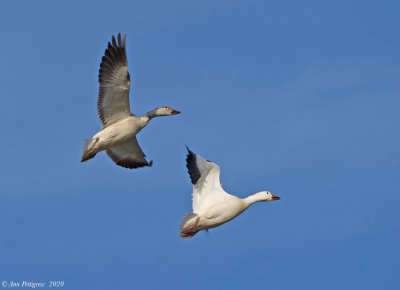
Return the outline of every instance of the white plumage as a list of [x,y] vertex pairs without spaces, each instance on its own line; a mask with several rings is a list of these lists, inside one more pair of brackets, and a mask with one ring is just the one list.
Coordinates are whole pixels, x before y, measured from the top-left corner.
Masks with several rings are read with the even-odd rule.
[[262,191],[243,199],[241,199],[224,191],[220,182],[220,169],[218,165],[195,154],[188,149],[187,162],[187,167],[193,186],[193,191],[192,195],[193,199],[193,212],[185,215],[180,226],[180,236],[186,238],[194,236],[198,231],[207,229],[217,227],[231,220],[240,214],[252,204],[261,201],[266,201],[279,200],[279,197],[267,191]]

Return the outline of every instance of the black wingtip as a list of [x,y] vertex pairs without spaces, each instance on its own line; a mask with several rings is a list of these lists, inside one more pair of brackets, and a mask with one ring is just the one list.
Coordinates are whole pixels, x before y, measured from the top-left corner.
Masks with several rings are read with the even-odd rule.
[[118,33],[118,37],[116,38],[118,38],[118,42],[119,46],[123,47],[122,46],[121,37],[121,33]]
[[187,145],[185,145],[188,152],[186,160],[187,161],[187,165],[188,167],[188,162],[189,156],[193,156],[191,158],[195,159],[194,160],[195,163],[196,155],[193,151],[191,151]]
[[194,154],[194,155],[196,154],[192,151],[191,151],[189,147],[185,144],[187,150],[189,154]]
[[108,42],[108,47],[111,47],[117,49],[125,49],[126,45],[126,34],[122,35],[120,34],[122,33],[117,33],[119,34],[115,36],[113,35],[111,36],[111,40],[112,41]]
[[198,181],[200,179],[201,175],[196,163],[196,154],[194,154],[186,145],[188,152],[188,154],[186,160],[186,166],[193,185],[195,185]]
[[115,42],[115,46],[121,47],[123,48],[125,47],[126,39],[126,34],[121,34],[120,31],[117,35],[117,36],[112,35],[112,41],[114,45],[114,41]]

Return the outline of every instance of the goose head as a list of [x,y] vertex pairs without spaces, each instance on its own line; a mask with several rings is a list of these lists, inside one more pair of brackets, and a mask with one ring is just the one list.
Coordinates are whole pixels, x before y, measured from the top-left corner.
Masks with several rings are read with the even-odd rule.
[[266,191],[262,191],[255,194],[251,195],[244,199],[244,200],[248,205],[248,206],[254,203],[264,201],[271,201],[280,200],[280,197],[271,193],[272,192]]
[[149,112],[153,117],[160,116],[168,116],[173,115],[180,114],[180,111],[178,111],[167,106],[161,106]]
[[264,195],[262,202],[263,201],[269,201],[280,200],[280,197],[271,193],[272,192],[267,191],[263,191],[259,193],[263,195]]

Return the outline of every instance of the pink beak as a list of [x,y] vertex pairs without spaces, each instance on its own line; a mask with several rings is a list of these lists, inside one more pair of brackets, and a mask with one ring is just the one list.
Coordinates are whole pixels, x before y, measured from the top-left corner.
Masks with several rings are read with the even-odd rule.
[[272,194],[270,195],[272,195],[272,199],[275,200],[280,200],[280,197],[276,195]]

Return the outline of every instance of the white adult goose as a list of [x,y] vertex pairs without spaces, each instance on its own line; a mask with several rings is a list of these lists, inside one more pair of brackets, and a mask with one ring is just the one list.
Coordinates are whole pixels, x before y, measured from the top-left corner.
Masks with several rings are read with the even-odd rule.
[[180,236],[183,238],[191,238],[199,231],[217,227],[231,220],[239,215],[254,203],[262,201],[269,201],[278,200],[281,198],[267,191],[262,191],[243,199],[239,198],[224,191],[220,183],[220,169],[218,165],[195,154],[187,148],[188,152],[186,161],[188,170],[193,186],[193,191],[192,195],[193,199],[193,213],[188,213],[184,216],[180,226]]
[[121,41],[121,35],[118,33],[118,43],[113,35],[112,38],[112,44],[108,41],[108,46],[102,59],[99,72],[99,93],[97,105],[98,114],[102,124],[102,129],[90,139],[87,139],[84,146],[81,162],[84,162],[92,158],[99,152],[105,150],[110,158],[118,165],[124,167],[132,169],[152,165],[152,160],[150,163],[146,160],[145,155],[139,145],[136,136],[148,123],[152,118],[160,116],[167,116],[179,114],[180,112],[164,105],[150,111],[141,117],[131,114],[129,100],[130,78],[128,70],[126,51],[126,34]]

